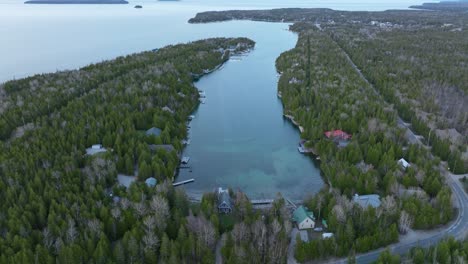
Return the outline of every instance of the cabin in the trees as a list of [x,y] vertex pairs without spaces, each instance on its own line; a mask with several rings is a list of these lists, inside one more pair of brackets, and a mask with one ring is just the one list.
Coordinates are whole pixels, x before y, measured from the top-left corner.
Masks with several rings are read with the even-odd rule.
[[293,213],[293,220],[297,225],[299,230],[307,229],[311,229],[315,227],[315,218],[313,212],[307,211],[307,209],[303,206],[299,206]]
[[217,196],[218,202],[217,208],[219,213],[223,213],[227,214],[232,212],[232,206],[230,197],[229,192],[228,190],[224,190],[220,187],[218,190]]
[[327,138],[334,141],[339,147],[346,147],[351,139],[352,137],[352,135],[345,132],[341,130],[334,130],[330,131],[327,131],[324,133]]
[[93,155],[99,153],[108,151],[100,144],[95,144],[91,146],[91,148],[86,149],[86,153],[89,155]]
[[157,180],[153,177],[151,177],[147,179],[146,178],[145,182],[148,187],[155,187],[157,184]]
[[161,132],[162,132],[161,129],[155,127],[151,127],[153,128],[148,129],[145,134],[148,136],[160,136]]
[[163,149],[169,153],[176,150],[175,149],[174,146],[169,144],[165,144],[159,145],[152,144],[148,145],[149,149],[153,152],[157,152],[159,149]]
[[408,168],[411,166],[409,162],[408,162],[403,158],[401,158],[398,162],[398,163],[402,168],[406,170]]
[[379,207],[381,203],[380,198],[380,196],[376,194],[365,195],[361,195],[355,194],[353,198],[353,202],[354,202],[360,206],[365,209],[366,208],[369,206],[375,208]]

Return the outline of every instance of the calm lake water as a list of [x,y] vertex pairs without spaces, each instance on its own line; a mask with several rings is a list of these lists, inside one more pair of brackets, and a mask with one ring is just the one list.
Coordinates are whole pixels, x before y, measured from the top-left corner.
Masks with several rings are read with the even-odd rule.
[[[323,184],[318,170],[310,159],[298,153],[299,131],[282,118],[282,106],[276,95],[276,84],[277,80],[274,62],[281,52],[293,48],[297,38],[293,33],[286,31],[288,24],[240,21],[199,25],[191,25],[186,22],[199,11],[237,9],[251,9],[285,7],[325,7],[343,10],[370,10],[403,9],[423,1],[318,0],[314,1],[285,0],[188,0],[175,2],[131,1],[129,5],[25,5],[16,0],[0,0],[0,82],[34,74],[74,68],[122,55],[156,48],[171,44],[211,37],[249,37],[257,42],[256,48],[240,61],[230,61],[220,70],[201,79],[196,85],[207,94],[206,104],[200,106],[191,125],[191,144],[185,151],[191,158],[192,172],[182,170],[179,179],[196,178],[195,183],[185,186],[191,193],[198,193],[211,190],[217,186],[240,188],[254,198],[272,198],[278,191],[292,199],[299,199],[320,189]],[[143,5],[143,9],[133,9],[134,4]]]
[[191,157],[190,165],[193,171],[182,169],[179,176],[181,180],[195,178],[195,182],[186,186],[190,193],[200,194],[207,190],[214,190],[217,186],[239,188],[254,198],[273,198],[276,193],[280,192],[292,199],[302,199],[306,193],[314,193],[323,186],[319,171],[314,165],[311,159],[298,153],[299,131],[282,117],[282,105],[277,96],[277,80],[274,60],[284,51],[292,48],[298,37],[286,30],[287,26],[283,25],[284,30],[278,30],[273,38],[269,37],[270,31],[258,31],[256,49],[240,60],[231,60],[220,70],[201,79],[196,86],[206,94],[205,104],[201,104],[192,121],[190,135],[191,143],[186,149],[184,155]]

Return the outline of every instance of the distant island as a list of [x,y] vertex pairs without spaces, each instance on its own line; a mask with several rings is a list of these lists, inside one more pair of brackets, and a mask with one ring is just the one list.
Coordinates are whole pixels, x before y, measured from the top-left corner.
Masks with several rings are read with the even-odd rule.
[[410,8],[419,9],[423,9],[437,11],[448,11],[463,12],[467,12],[468,10],[468,1],[464,0],[459,0],[461,1],[442,1],[438,3],[424,3],[421,5],[414,5],[410,6]]
[[26,4],[128,4],[128,2],[124,0],[32,0],[24,2]]

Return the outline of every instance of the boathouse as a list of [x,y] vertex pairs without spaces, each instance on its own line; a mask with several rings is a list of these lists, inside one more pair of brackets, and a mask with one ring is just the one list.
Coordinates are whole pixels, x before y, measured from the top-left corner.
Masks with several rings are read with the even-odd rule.
[[307,211],[307,209],[303,206],[299,206],[293,213],[293,220],[297,225],[299,230],[310,229],[311,229],[315,227],[315,218],[313,212]]

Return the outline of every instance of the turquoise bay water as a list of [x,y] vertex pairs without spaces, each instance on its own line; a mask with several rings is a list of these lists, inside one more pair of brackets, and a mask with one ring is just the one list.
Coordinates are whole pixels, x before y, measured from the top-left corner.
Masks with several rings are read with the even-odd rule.
[[319,171],[315,166],[311,159],[298,153],[299,131],[282,117],[282,105],[277,96],[277,80],[275,66],[275,60],[282,52],[292,48],[297,40],[297,36],[287,30],[280,30],[275,33],[275,38],[269,37],[269,32],[258,32],[256,36],[256,48],[243,58],[228,61],[222,69],[201,79],[195,86],[206,94],[205,104],[200,105],[191,124],[190,137],[191,143],[186,149],[184,155],[191,157],[190,165],[193,170],[181,169],[179,180],[194,178],[195,182],[185,186],[189,192],[197,195],[220,186],[224,187],[239,188],[253,198],[272,198],[279,192],[292,199],[302,199],[306,193],[316,193],[323,185]]
[[[343,10],[370,10],[403,9],[423,1],[319,0],[185,0],[174,2],[159,2],[154,0],[130,1],[130,5],[25,5],[19,0],[0,0],[0,82],[35,74],[75,68],[114,57],[161,47],[166,45],[212,37],[248,37],[257,42],[256,48],[240,61],[230,61],[221,69],[203,78],[196,84],[199,89],[204,90],[207,96],[206,103],[200,106],[191,125],[191,143],[184,152],[191,157],[192,172],[182,170],[178,179],[196,178],[195,182],[185,187],[193,194],[209,191],[218,186],[240,188],[253,198],[273,198],[278,191],[292,199],[300,199],[319,190],[323,184],[318,171],[312,160],[298,153],[299,132],[287,121],[283,120],[281,103],[276,95],[276,84],[277,80],[274,62],[281,52],[293,48],[297,38],[293,33],[287,31],[288,24],[240,21],[199,25],[190,25],[186,21],[198,12],[212,10],[273,8],[278,7],[325,7]],[[143,5],[143,9],[133,9],[134,4]]]

